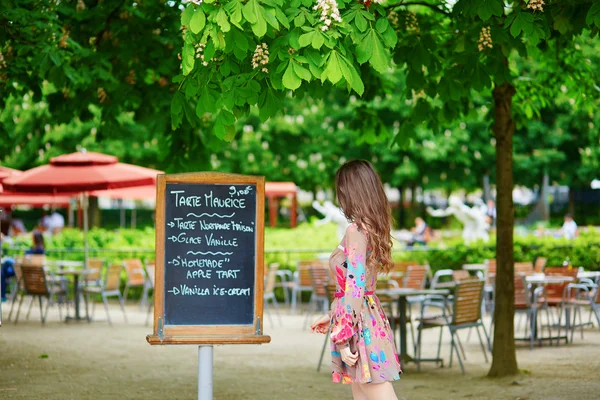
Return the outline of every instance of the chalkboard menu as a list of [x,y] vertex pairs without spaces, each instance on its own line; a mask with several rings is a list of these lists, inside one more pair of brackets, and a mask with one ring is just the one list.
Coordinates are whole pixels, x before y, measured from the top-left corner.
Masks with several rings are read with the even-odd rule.
[[200,184],[167,184],[165,198],[166,217],[165,222],[165,325],[241,325],[254,323],[253,298],[254,294],[256,245],[256,185]]
[[214,173],[191,173],[172,175],[159,175],[157,181],[156,236],[156,263],[154,315],[154,333],[146,338],[151,344],[262,343],[270,341],[270,337],[262,335],[263,292],[264,274],[263,268],[264,224],[264,177]]

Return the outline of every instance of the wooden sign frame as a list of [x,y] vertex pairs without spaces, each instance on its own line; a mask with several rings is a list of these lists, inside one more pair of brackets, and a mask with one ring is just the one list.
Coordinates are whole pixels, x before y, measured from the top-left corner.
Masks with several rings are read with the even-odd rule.
[[[156,267],[154,291],[154,315],[153,334],[147,336],[147,342],[153,345],[170,344],[256,344],[269,343],[271,338],[263,334],[264,264],[264,234],[265,180],[263,176],[254,176],[209,172],[157,175],[156,215],[155,223],[156,227]],[[251,184],[256,185],[256,219],[254,305],[254,325],[164,325],[165,240],[166,188],[167,183],[192,184]]]

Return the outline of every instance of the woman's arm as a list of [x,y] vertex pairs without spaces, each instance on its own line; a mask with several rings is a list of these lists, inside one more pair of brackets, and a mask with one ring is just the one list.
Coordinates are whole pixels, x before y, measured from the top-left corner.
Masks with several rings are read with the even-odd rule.
[[358,319],[364,299],[366,284],[366,256],[367,240],[365,235],[358,230],[356,224],[351,224],[346,231],[345,250],[347,262],[346,278],[345,282],[344,295],[336,302],[336,306],[332,313],[332,328],[331,335],[333,342],[342,348],[347,347],[349,339],[358,331]]

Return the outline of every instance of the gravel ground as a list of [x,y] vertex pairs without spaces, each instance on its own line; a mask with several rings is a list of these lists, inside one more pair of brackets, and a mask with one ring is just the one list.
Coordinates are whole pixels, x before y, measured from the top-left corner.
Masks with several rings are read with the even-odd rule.
[[[125,324],[117,306],[111,304],[112,328],[104,321],[65,324],[59,321],[56,310],[51,310],[47,326],[41,326],[36,305],[29,321],[20,321],[18,325],[5,321],[0,329],[0,399],[192,399],[197,397],[197,346],[150,346],[144,338],[152,329],[144,326],[145,314],[134,304],[127,307],[129,323]],[[518,377],[491,380],[485,377],[488,368],[475,335],[464,345],[467,352],[466,376],[462,376],[457,363],[451,368],[440,368],[426,363],[418,373],[414,364],[408,364],[401,381],[394,383],[399,399],[528,399],[600,399],[600,381],[597,374],[600,369],[600,329],[587,327],[584,341],[576,333],[575,344],[537,348],[531,351],[524,345],[518,348],[518,359],[522,374]],[[243,345],[215,347],[214,386],[214,400],[253,399],[352,399],[349,387],[331,383],[327,355],[321,372],[316,372],[316,365],[324,337],[302,329],[304,317],[283,315],[283,327],[271,324],[268,318],[264,330],[273,338],[270,344],[258,346]],[[435,352],[437,335],[433,332],[425,336],[424,356]],[[443,357],[449,356],[449,340],[444,338]],[[104,318],[102,307],[97,307],[97,317]],[[460,335],[466,343],[466,332]],[[5,303],[4,316],[8,314]]]

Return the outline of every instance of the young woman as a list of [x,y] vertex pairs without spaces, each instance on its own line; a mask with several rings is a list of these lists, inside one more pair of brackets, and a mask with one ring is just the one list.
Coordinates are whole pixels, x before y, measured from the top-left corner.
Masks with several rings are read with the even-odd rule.
[[400,379],[401,370],[389,323],[375,293],[378,272],[388,273],[392,266],[391,253],[391,216],[388,201],[379,178],[369,161],[355,160],[345,164],[337,171],[335,180],[337,199],[346,217],[351,224],[337,249],[330,256],[330,268],[336,279],[336,298],[331,307],[330,315],[321,317],[310,327],[314,332],[329,333],[332,339],[332,379],[334,383],[351,384],[354,400],[397,400],[391,381]]

